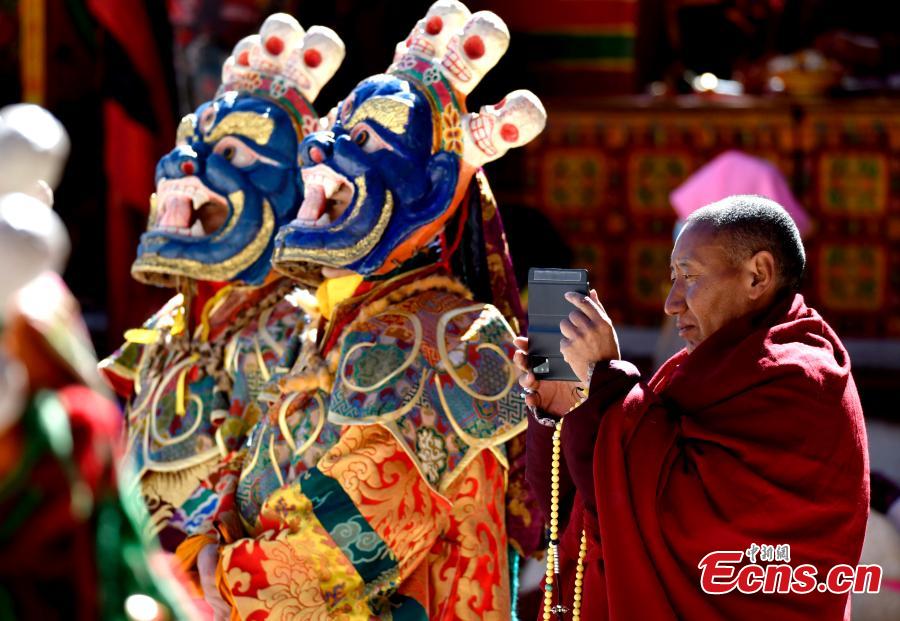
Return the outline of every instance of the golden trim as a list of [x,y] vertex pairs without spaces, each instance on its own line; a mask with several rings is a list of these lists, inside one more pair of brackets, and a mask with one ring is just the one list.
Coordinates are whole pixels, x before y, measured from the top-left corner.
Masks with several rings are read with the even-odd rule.
[[278,409],[278,426],[288,446],[295,455],[296,452],[296,444],[288,426],[286,418],[288,409],[293,402],[302,393],[296,392],[289,395],[283,400]]
[[509,468],[508,459],[501,449],[500,450],[500,445],[493,445],[489,450],[493,453],[495,457],[501,465],[508,471]]
[[188,395],[192,403],[196,399],[198,409],[195,423],[186,432],[177,437],[164,439],[157,434],[156,424],[158,403],[164,392],[163,388],[169,384],[171,380],[187,366],[198,360],[198,356],[192,355],[177,363],[163,376],[161,381],[154,388],[154,393],[150,403],[150,409],[148,422],[150,433],[155,442],[163,446],[170,446],[180,442],[191,436],[199,427],[202,421],[203,409],[202,400],[195,395]]
[[[363,204],[367,197],[367,188],[364,176],[359,176],[353,179],[353,183],[356,189],[354,196],[357,205]],[[361,212],[358,208],[352,212],[348,218],[337,226],[328,229],[328,233],[335,233],[343,230],[352,224],[359,216]]]
[[509,374],[509,379],[507,385],[502,392],[503,398],[508,393],[516,382],[517,378],[517,374],[514,366],[508,357],[508,355],[504,350],[494,343],[483,343],[476,346],[476,351],[481,351],[486,349],[494,352],[505,361],[506,361]]
[[390,191],[386,190],[383,210],[373,229],[362,239],[350,246],[332,249],[322,248],[313,248],[307,249],[283,247],[276,248],[273,262],[277,268],[279,264],[303,261],[317,261],[327,265],[343,266],[368,255],[381,238],[390,220],[393,209],[393,197]]
[[[167,440],[160,437],[156,429],[156,424],[151,426],[151,434],[155,442],[163,446],[170,446],[183,441],[195,433],[201,424],[204,411],[202,401],[198,395],[189,395],[190,402],[197,406],[197,415],[196,420],[186,432],[177,438],[172,438]],[[154,422],[156,417],[154,412]]]
[[486,348],[498,352],[507,365],[509,378],[506,387],[499,393],[495,395],[484,395],[476,392],[467,385],[457,373],[447,351],[446,332],[446,326],[455,317],[474,311],[482,311],[480,316],[467,331],[466,335],[472,334],[472,329],[481,319],[485,312],[496,314],[497,318],[501,319],[508,330],[509,328],[499,311],[491,305],[483,304],[477,304],[452,310],[445,313],[438,322],[436,330],[436,337],[439,354],[447,372],[458,386],[465,392],[474,399],[492,402],[500,401],[507,395],[516,380],[515,368],[505,353],[495,343],[482,343],[476,348],[480,350]]
[[434,379],[437,390],[439,399],[443,408],[455,432],[466,444],[472,448],[489,448],[506,442],[520,433],[524,432],[527,425],[527,417],[523,416],[522,420],[510,428],[510,430],[504,433],[493,435],[486,439],[480,438],[475,438],[464,431],[457,422],[453,413],[448,405],[438,377],[436,375]]
[[298,455],[303,453],[315,443],[324,427],[327,415],[324,401],[320,395],[316,392],[313,396],[318,406],[318,419],[314,431],[299,448],[294,450],[294,455]]
[[328,420],[336,424],[356,425],[369,424],[381,422],[393,422],[404,416],[416,406],[423,395],[425,386],[428,381],[428,376],[432,373],[431,369],[426,369],[423,374],[415,393],[413,397],[399,408],[394,411],[361,418],[351,418],[340,415],[330,408],[329,403]]
[[252,458],[248,464],[242,468],[239,478],[239,482],[244,480],[245,476],[251,471],[255,468],[257,462],[259,457],[259,453],[263,443],[262,440],[264,433],[260,433],[260,437],[258,442],[256,443],[256,447]]
[[220,425],[217,429],[214,438],[221,457],[224,458],[228,455],[228,450],[225,444],[224,439],[222,436],[223,427]]
[[275,453],[274,430],[270,439],[268,453],[270,460],[270,466],[275,473],[279,481],[279,486],[284,486],[284,479]]
[[275,219],[270,203],[263,199],[263,223],[257,236],[242,250],[232,257],[217,264],[208,264],[194,260],[181,258],[177,259],[165,258],[154,254],[142,255],[134,263],[131,270],[132,274],[140,280],[142,273],[156,273],[170,275],[174,274],[211,281],[228,281],[259,259],[272,237],[275,226]]
[[266,343],[275,353],[279,360],[282,356],[285,348],[277,342],[271,335],[268,329],[268,325],[272,315],[280,301],[264,311],[259,317],[257,323],[257,330],[258,338],[262,338]]
[[267,145],[275,127],[275,121],[270,117],[261,115],[255,112],[237,111],[229,114],[222,119],[211,132],[205,136],[204,141],[208,143],[213,143],[227,135],[237,135],[245,137],[260,145]]
[[186,377],[188,369],[186,367],[179,375],[176,384],[175,412],[179,417],[183,417],[187,412],[185,401],[185,388]]
[[395,134],[401,135],[405,133],[410,113],[411,107],[407,102],[391,97],[375,97],[367,100],[354,111],[348,122],[344,124],[345,129],[349,130],[358,123],[365,120],[372,120]]
[[[351,390],[366,394],[379,389],[408,368],[414,361],[419,353],[423,339],[423,330],[421,322],[416,316],[404,311],[392,311],[388,310],[373,317],[372,319],[391,315],[403,317],[409,320],[413,327],[414,335],[414,344],[411,352],[399,367],[371,386],[363,387],[356,384],[345,376],[346,364],[342,364],[339,379]],[[377,346],[377,342],[365,342],[357,344],[350,348],[342,358],[342,362],[346,361],[356,350]]]
[[230,234],[236,226],[243,214],[245,195],[243,191],[239,190],[228,195],[227,199],[231,205],[232,211],[229,221],[225,228],[221,231],[215,234],[211,241],[218,242],[222,240]]
[[237,359],[239,355],[238,347],[240,340],[240,335],[236,333],[229,341],[225,348],[223,356],[223,363],[225,372],[230,376],[235,376],[237,369]]
[[261,375],[265,383],[269,383],[271,376],[264,359],[261,349],[258,337],[253,337],[253,341],[256,360]]

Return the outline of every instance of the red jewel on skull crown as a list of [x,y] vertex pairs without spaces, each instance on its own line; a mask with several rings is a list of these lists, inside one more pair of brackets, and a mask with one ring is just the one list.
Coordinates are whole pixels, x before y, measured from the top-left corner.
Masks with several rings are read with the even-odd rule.
[[195,167],[193,162],[189,161],[184,161],[181,165],[182,172],[186,175],[193,175],[195,172]]
[[242,50],[238,55],[237,59],[237,64],[245,66],[249,65],[249,50]]
[[463,48],[467,56],[472,59],[477,59],[484,55],[485,49],[484,43],[481,37],[477,35],[472,35],[465,40],[463,44]]
[[309,154],[310,158],[314,163],[319,164],[323,162],[325,158],[323,151],[318,147],[310,147]]
[[500,129],[500,134],[504,141],[511,143],[517,141],[519,134],[517,127],[514,124],[504,123]]
[[314,49],[309,49],[304,52],[304,61],[307,66],[314,68],[318,66],[321,62],[322,58],[321,54],[318,50]]
[[443,27],[443,22],[441,16],[433,16],[427,21],[426,26],[426,32],[430,35],[434,36],[440,33]]
[[284,41],[279,37],[275,36],[271,36],[266,39],[265,44],[266,50],[271,54],[275,56],[279,55],[283,51],[284,47]]

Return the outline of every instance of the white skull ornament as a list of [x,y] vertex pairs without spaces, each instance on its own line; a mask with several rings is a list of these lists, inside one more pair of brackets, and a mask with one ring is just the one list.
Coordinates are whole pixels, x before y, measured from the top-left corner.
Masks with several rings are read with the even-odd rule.
[[457,0],[437,0],[430,7],[424,17],[417,22],[407,38],[396,46],[394,62],[398,61],[404,54],[411,54],[425,58],[441,58],[445,53],[449,42],[453,35],[457,33],[471,14],[468,8]]
[[509,45],[510,37],[509,31],[502,19],[494,13],[487,11],[480,11],[473,14],[466,22],[461,32],[450,38],[447,51],[441,61],[442,71],[456,90],[465,95],[469,94],[481,80],[496,64],[506,51]]
[[310,102],[314,101],[325,84],[331,79],[343,60],[345,53],[344,43],[334,31],[326,27],[316,25],[305,31],[296,19],[284,13],[277,13],[268,17],[263,24],[258,35],[251,35],[240,40],[223,66],[222,81],[226,88],[230,85],[241,85],[245,88],[250,88],[255,75],[276,76],[285,82],[284,88],[296,88]]
[[463,160],[476,167],[497,159],[503,155],[511,148],[521,146],[529,142],[542,131],[546,123],[547,114],[538,97],[528,90],[517,90],[510,93],[502,100],[494,105],[483,106],[477,113],[468,113],[462,118],[463,138]]
[[291,51],[285,66],[285,73],[297,83],[307,100],[314,101],[323,87],[333,76],[342,62],[345,55],[345,47],[339,36],[329,28],[317,25],[310,28],[304,37],[301,46]]

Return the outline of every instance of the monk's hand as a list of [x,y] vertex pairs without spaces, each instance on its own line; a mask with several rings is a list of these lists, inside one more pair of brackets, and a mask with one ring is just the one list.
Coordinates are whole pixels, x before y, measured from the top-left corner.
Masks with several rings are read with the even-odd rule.
[[558,416],[563,416],[579,402],[580,396],[575,390],[574,382],[544,380],[539,381],[529,367],[527,354],[528,346],[528,338],[519,336],[515,338],[514,344],[518,348],[514,355],[513,361],[515,365],[521,372],[519,383],[525,392],[524,399],[527,406]]
[[591,369],[598,362],[619,359],[620,353],[617,335],[611,320],[597,297],[596,291],[592,289],[588,296],[573,292],[566,293],[565,297],[575,308],[560,324],[560,329],[563,335],[560,345],[560,351],[565,361],[569,364],[576,375],[585,385],[589,385]]
[[205,600],[213,610],[214,621],[227,621],[231,615],[231,608],[219,592],[216,582],[216,570],[218,563],[218,546],[214,544],[208,544],[201,550],[197,558],[197,568]]

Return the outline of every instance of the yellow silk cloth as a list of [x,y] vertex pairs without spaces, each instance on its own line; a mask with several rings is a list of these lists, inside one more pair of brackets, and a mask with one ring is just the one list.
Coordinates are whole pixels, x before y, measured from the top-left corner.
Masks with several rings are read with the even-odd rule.
[[319,306],[319,310],[322,316],[330,319],[336,306],[346,299],[350,298],[362,282],[364,277],[357,274],[348,274],[350,275],[326,279],[319,287],[316,292],[316,298]]

